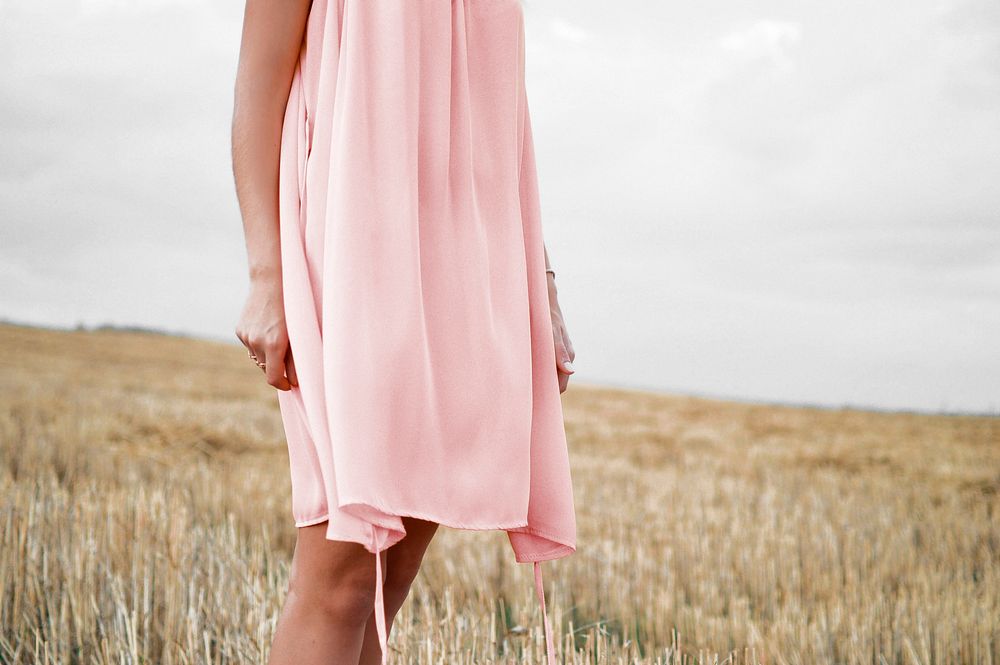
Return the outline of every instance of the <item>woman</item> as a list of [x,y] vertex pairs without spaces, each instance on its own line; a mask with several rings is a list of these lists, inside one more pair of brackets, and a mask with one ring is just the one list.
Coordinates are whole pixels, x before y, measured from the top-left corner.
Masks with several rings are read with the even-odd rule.
[[249,256],[250,290],[236,333],[277,393],[288,444],[292,481],[292,511],[298,530],[287,595],[271,648],[270,663],[386,663],[388,631],[439,524],[463,529],[506,529],[517,562],[534,562],[536,592],[541,603],[549,663],[554,665],[554,645],[544,607],[540,563],[576,551],[573,499],[560,400],[575,358],[558,304],[554,276],[542,239],[532,137],[524,84],[523,14],[519,0],[247,0],[235,94],[233,166]]

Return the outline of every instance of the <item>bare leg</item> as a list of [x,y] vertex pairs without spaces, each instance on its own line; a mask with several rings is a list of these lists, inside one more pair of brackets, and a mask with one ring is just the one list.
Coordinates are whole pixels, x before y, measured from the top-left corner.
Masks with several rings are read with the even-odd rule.
[[[437,530],[439,524],[410,517],[402,517],[407,534],[403,539],[385,551],[385,561],[387,573],[384,578],[383,597],[385,607],[387,634],[391,627],[393,619],[407,597],[411,584],[418,572],[426,549]],[[381,656],[373,609],[369,607],[369,613],[359,665],[380,665]]]
[[325,535],[327,523],[298,528],[288,590],[271,646],[269,665],[356,665],[360,656],[367,621],[373,610],[375,577],[374,556],[358,543],[326,540]]

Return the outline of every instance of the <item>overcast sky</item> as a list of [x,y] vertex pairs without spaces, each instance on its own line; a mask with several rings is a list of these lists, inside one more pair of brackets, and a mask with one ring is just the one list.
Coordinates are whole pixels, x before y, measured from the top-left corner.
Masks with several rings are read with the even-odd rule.
[[[527,74],[539,167],[545,234],[577,356],[578,380],[742,399],[892,408],[1000,411],[1000,3],[995,0],[776,1],[524,0],[528,35]],[[0,0],[0,318],[52,325],[134,324],[229,339],[246,292],[245,253],[229,163],[229,124],[243,4],[217,0],[77,1]]]

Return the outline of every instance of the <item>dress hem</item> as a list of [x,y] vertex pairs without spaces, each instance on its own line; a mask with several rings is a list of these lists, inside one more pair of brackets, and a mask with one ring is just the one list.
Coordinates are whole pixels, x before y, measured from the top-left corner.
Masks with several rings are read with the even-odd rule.
[[[400,517],[409,517],[434,522],[442,526],[456,529],[482,531],[493,530],[524,529],[528,524],[523,521],[514,522],[507,524],[465,524],[440,518],[433,515],[411,511],[396,511],[379,508],[380,512]],[[296,527],[312,526],[329,520],[329,512],[321,516],[294,521]]]
[[[484,531],[512,531],[516,533],[525,533],[541,537],[558,544],[557,546],[545,552],[539,554],[519,557],[515,555],[516,562],[523,563],[552,560],[568,556],[576,551],[575,545],[567,543],[561,539],[543,531],[529,527],[527,523],[521,521],[508,524],[467,524],[441,518],[429,514],[416,511],[393,511],[378,509],[384,512],[400,517],[410,517],[432,522],[444,527],[461,530]],[[296,528],[302,528],[323,523],[329,521],[329,512],[319,516],[295,521]],[[368,543],[346,537],[336,539],[365,545]]]

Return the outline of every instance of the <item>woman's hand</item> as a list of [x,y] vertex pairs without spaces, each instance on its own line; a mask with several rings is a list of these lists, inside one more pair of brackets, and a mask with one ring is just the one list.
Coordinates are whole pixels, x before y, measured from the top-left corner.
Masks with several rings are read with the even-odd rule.
[[251,355],[264,370],[268,384],[280,390],[289,390],[298,383],[290,348],[284,312],[282,290],[280,278],[251,280],[249,293],[243,311],[236,329],[236,335],[246,347]]
[[559,306],[553,274],[547,272],[550,309],[555,350],[557,374],[559,381],[560,393],[565,392],[568,386],[569,376],[575,371],[571,363],[575,358],[575,353]]

